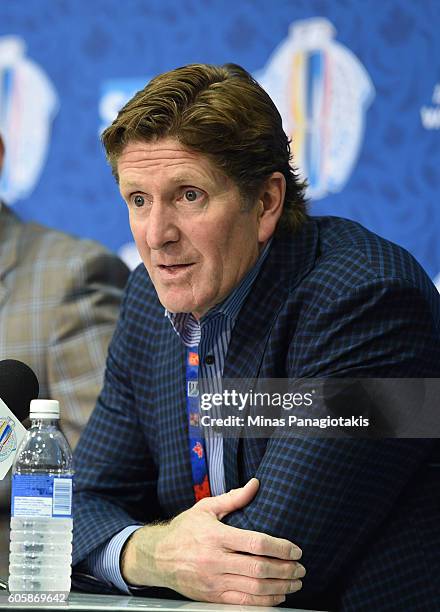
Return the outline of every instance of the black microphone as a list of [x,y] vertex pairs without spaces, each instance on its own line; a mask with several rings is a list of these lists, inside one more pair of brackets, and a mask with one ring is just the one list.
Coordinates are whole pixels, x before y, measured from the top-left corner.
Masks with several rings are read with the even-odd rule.
[[39,385],[37,377],[31,368],[21,361],[10,359],[0,361],[0,397],[7,406],[20,422],[29,417],[30,400],[38,398],[39,390]]

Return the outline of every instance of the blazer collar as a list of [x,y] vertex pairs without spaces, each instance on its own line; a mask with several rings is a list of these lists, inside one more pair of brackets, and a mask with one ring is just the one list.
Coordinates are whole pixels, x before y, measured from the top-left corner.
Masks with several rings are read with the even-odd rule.
[[[227,379],[253,379],[258,377],[264,354],[271,330],[275,323],[277,316],[289,293],[295,288],[314,266],[318,255],[318,241],[319,233],[317,221],[311,218],[296,233],[289,235],[281,234],[275,235],[267,258],[241,310],[234,328],[225,362],[223,377]],[[237,458],[239,438],[224,438],[224,460],[226,491],[239,486]]]
[[280,309],[284,303],[288,293],[294,289],[313,267],[317,257],[318,243],[318,224],[312,217],[294,234],[276,234],[265,262],[240,312],[233,331],[225,363],[223,378],[257,378],[269,333]]

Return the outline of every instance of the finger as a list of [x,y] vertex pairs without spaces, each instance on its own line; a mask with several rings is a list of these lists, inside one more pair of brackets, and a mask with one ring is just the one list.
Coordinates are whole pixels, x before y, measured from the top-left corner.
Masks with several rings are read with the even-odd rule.
[[219,580],[219,584],[223,589],[227,589],[231,591],[237,591],[253,595],[262,596],[267,595],[271,596],[278,595],[284,595],[297,592],[302,588],[302,582],[299,580],[258,579],[229,574],[224,574]]
[[209,497],[202,500],[195,505],[213,513],[220,520],[229,513],[242,508],[251,502],[257,493],[259,486],[259,481],[255,478],[253,478],[247,482],[245,486],[237,489],[233,489],[224,494],[213,497]]
[[302,557],[302,552],[300,548],[288,540],[282,538],[278,538],[259,532],[241,529],[224,525],[224,529],[219,532],[223,546],[231,551],[238,551],[260,556],[274,557],[279,559],[290,560],[298,560]]
[[252,595],[244,592],[232,591],[227,591],[220,594],[220,596],[215,601],[215,603],[220,603],[237,605],[260,606],[272,607],[284,602],[286,598],[284,595],[264,596]]
[[219,570],[229,574],[233,574],[255,578],[266,578],[289,580],[301,578],[305,577],[306,571],[303,565],[293,561],[281,560],[274,558],[243,554],[231,553],[222,554],[218,559],[218,566]]

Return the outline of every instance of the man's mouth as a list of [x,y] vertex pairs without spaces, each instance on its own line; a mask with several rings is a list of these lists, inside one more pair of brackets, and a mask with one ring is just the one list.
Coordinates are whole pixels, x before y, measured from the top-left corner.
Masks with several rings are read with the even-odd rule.
[[157,266],[161,273],[167,276],[174,276],[182,273],[186,271],[192,267],[195,263],[182,263],[178,264],[167,265],[161,264]]

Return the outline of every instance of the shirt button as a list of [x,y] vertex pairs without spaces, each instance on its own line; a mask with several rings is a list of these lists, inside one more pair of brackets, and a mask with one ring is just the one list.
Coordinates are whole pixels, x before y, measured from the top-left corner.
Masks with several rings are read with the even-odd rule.
[[213,365],[215,363],[215,359],[213,355],[207,355],[205,359],[205,364],[209,365]]

